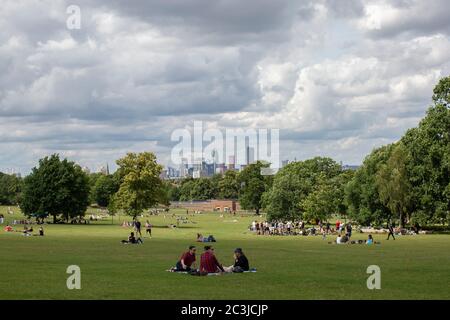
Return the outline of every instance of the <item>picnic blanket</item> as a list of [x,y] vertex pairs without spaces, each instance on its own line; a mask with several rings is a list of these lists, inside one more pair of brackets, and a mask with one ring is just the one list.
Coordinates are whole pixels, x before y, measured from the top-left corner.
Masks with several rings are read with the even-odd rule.
[[[170,272],[180,274],[189,274],[189,272],[185,271],[177,271],[177,272],[170,269],[167,270],[167,272]],[[255,268],[253,268],[247,271],[243,271],[242,273],[256,273],[257,271],[257,269]],[[208,273],[207,276],[215,276],[222,275],[225,273]],[[234,272],[228,272],[224,274],[230,273],[230,274]]]

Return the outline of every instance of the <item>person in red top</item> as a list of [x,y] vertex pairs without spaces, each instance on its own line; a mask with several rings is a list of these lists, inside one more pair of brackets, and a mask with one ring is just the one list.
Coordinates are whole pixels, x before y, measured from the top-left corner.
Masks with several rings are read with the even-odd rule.
[[336,222],[336,231],[339,232],[339,230],[341,222],[338,220]]
[[196,259],[195,252],[196,254],[196,247],[194,246],[190,246],[188,251],[187,252],[183,253],[179,261],[177,262],[176,267],[173,271],[177,272],[184,271],[191,271],[191,266],[192,268],[195,263]]
[[201,255],[200,264],[200,273],[209,273],[224,272],[224,269],[217,259],[213,251],[215,250],[210,246],[205,246],[204,248],[205,252]]

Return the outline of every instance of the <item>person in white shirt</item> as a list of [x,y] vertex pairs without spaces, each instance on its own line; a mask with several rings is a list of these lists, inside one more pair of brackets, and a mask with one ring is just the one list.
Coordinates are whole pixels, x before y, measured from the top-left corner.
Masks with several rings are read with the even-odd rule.
[[342,236],[340,234],[337,236],[336,243],[337,244],[342,244],[341,239],[342,241]]

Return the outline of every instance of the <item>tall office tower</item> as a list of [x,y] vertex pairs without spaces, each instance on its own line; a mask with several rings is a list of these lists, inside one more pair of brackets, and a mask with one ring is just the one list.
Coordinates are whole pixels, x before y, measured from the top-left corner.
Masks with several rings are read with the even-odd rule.
[[246,152],[246,164],[248,165],[254,162],[255,162],[254,152],[254,148],[252,148],[248,146],[247,145]]
[[227,165],[228,169],[229,170],[235,170],[235,156],[233,155],[231,156],[229,156],[228,167]]
[[214,168],[214,164],[212,163],[205,163],[204,167],[205,175],[206,176],[210,177],[211,176],[215,173]]
[[184,178],[188,176],[188,162],[187,158],[182,158],[182,159],[179,170],[181,179],[182,178]]

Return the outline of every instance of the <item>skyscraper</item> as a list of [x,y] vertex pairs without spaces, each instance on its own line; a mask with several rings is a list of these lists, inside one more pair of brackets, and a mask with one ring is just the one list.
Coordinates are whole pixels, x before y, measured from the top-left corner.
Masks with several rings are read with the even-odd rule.
[[235,156],[233,155],[231,156],[229,156],[228,167],[227,165],[228,169],[229,170],[235,170]]
[[254,154],[254,148],[252,148],[248,146],[247,145],[246,152],[246,165],[248,165],[254,162],[255,161]]

